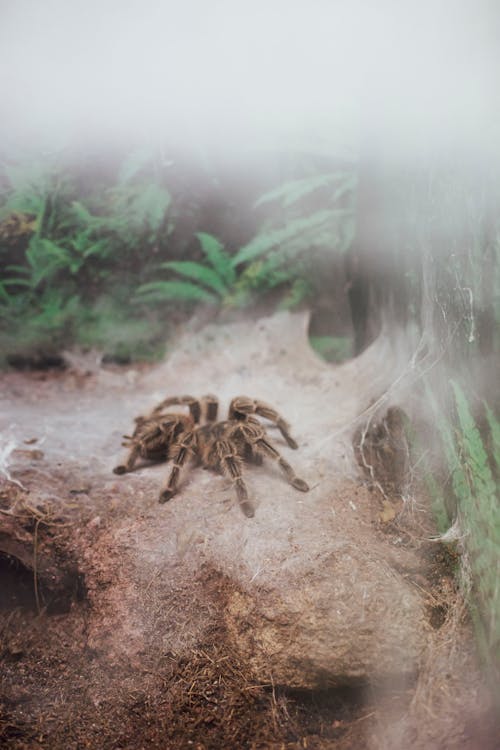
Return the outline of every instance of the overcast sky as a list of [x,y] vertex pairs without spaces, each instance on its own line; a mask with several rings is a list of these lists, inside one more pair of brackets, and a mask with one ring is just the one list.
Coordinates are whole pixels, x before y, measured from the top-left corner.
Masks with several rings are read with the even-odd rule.
[[201,138],[208,144],[239,148],[290,138],[339,133],[356,141],[360,130],[379,129],[390,139],[397,136],[403,143],[429,137],[437,143],[453,141],[480,144],[495,140],[500,132],[497,110],[500,35],[499,0],[343,0],[250,0],[155,0],[0,0],[0,77],[3,138],[37,143],[61,137],[101,140],[165,135],[180,139]]

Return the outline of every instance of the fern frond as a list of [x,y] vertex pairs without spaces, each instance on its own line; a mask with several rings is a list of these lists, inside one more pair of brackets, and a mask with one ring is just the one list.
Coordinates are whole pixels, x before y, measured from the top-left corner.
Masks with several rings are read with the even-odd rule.
[[204,285],[209,287],[222,296],[227,292],[227,288],[219,276],[215,271],[208,267],[198,263],[189,261],[172,261],[160,264],[160,268],[170,269],[186,277],[199,282]]
[[106,221],[105,218],[93,215],[85,205],[79,201],[72,201],[71,206],[71,215],[81,224],[92,229],[98,229],[105,225]]
[[236,267],[242,263],[250,261],[266,253],[273,248],[277,246],[298,238],[307,232],[320,229],[323,225],[339,216],[349,212],[337,209],[338,210],[325,210],[319,211],[308,217],[295,219],[287,223],[285,227],[260,233],[246,245],[238,251],[232,259],[232,266]]
[[217,274],[224,282],[227,286],[231,286],[235,282],[236,276],[232,263],[232,258],[224,249],[223,245],[213,236],[206,233],[200,232],[196,234],[203,251],[209,262]]
[[465,395],[459,384],[452,380],[451,383],[454,393],[458,417],[462,433],[461,437],[475,494],[485,502],[489,501],[496,505],[495,498],[496,488],[489,464],[487,452],[485,448],[478,428],[472,415]]
[[217,298],[212,294],[198,286],[189,282],[177,281],[157,281],[147,283],[140,286],[137,290],[135,296],[135,301],[140,302],[162,302],[172,300],[181,300],[189,302],[196,302],[200,301],[213,303],[217,303]]
[[301,199],[321,188],[336,182],[342,182],[333,197],[333,201],[337,199],[344,193],[354,189],[356,182],[356,176],[351,172],[337,171],[326,174],[295,180],[291,180],[264,194],[256,201],[255,207],[268,203],[276,201],[280,201],[283,207],[288,207],[296,203]]
[[493,412],[487,403],[484,402],[485,411],[491,435],[493,457],[499,476],[500,474],[500,423],[496,418]]
[[278,310],[291,310],[295,308],[311,293],[312,289],[310,284],[307,280],[300,278],[294,279],[290,288],[282,297],[278,306]]

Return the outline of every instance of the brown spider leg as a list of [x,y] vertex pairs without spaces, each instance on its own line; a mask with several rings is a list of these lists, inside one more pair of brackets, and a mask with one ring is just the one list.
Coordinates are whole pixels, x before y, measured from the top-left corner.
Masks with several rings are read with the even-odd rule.
[[222,440],[217,440],[214,446],[214,451],[216,452],[218,463],[223,474],[231,478],[235,487],[238,500],[241,509],[245,516],[250,518],[254,516],[254,509],[249,500],[246,484],[242,476],[242,460],[228,441]]
[[202,400],[205,408],[205,417],[208,422],[215,422],[217,418],[218,412],[219,402],[217,397],[210,394],[204,396]]
[[185,462],[191,450],[195,432],[191,431],[184,434],[181,441],[172,446],[172,450],[173,466],[169,476],[166,488],[161,493],[159,499],[159,503],[164,503],[171,499],[177,491],[177,485],[181,469]]
[[230,418],[238,418],[238,415],[243,415],[256,414],[274,423],[281,433],[288,445],[293,449],[298,449],[298,444],[290,434],[290,426],[281,416],[276,410],[261,401],[248,399],[245,397],[237,397],[231,402],[229,413]]
[[167,407],[173,405],[187,405],[194,422],[199,424],[201,417],[201,405],[200,400],[188,395],[178,396],[170,397],[165,399],[153,409],[152,416],[157,415]]
[[290,484],[299,490],[305,492],[309,491],[309,487],[307,483],[296,475],[292,467],[270,443],[265,438],[258,438],[252,441],[252,445],[258,450],[272,458],[278,461],[280,467],[285,474]]
[[141,427],[147,420],[147,417],[143,416],[144,415],[140,415],[136,417],[135,416],[134,421],[136,425],[135,431],[137,432]]
[[244,448],[244,458],[247,463],[252,463],[256,465],[262,465],[263,461],[263,455],[253,450],[251,443],[245,441]]
[[298,449],[298,444],[292,437],[289,432],[290,428],[289,424],[281,417],[277,411],[260,402],[256,402],[255,411],[256,414],[275,423],[290,448],[294,449]]
[[[132,446],[128,457],[124,464],[119,465],[113,469],[114,473],[119,475],[133,471],[136,462],[138,457],[145,454],[145,441],[136,437],[123,436],[132,444]],[[161,442],[159,439],[162,434],[162,430],[158,427],[150,437],[150,441],[156,438],[157,443],[161,449]],[[123,443],[124,447],[126,447],[126,443]]]
[[120,475],[132,471],[134,467],[136,461],[139,456],[141,451],[141,447],[139,443],[132,445],[130,453],[124,464],[120,464],[113,469],[113,473]]

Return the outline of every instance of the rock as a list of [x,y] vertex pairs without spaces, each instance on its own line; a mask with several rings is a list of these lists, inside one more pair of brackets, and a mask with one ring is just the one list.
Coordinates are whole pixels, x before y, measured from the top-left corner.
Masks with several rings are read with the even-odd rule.
[[343,684],[390,679],[415,672],[424,645],[422,613],[418,596],[392,571],[384,564],[382,558],[347,544],[337,549],[315,566],[304,570],[303,576],[276,580],[275,588],[259,588],[243,593],[237,593],[230,599],[226,619],[233,638],[261,681],[272,678],[275,683],[295,688],[323,688]]

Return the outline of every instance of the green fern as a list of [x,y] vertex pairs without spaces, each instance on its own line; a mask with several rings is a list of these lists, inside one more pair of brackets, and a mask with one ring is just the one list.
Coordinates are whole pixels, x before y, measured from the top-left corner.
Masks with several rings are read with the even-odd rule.
[[110,191],[111,204],[110,204],[111,212],[102,226],[118,234],[122,241],[129,245],[134,243],[138,235],[144,232],[154,233],[158,231],[165,218],[166,213],[171,203],[171,195],[167,190],[157,184],[131,185],[125,184],[117,187]]
[[334,202],[345,194],[354,190],[357,183],[357,175],[351,171],[347,172],[341,171],[320,175],[289,181],[262,195],[255,203],[256,207],[272,202],[279,201],[284,208],[294,205],[304,198],[320,189],[336,183],[340,183],[331,198]]
[[[498,504],[498,489],[489,464],[487,449],[472,414],[464,392],[457,382],[451,381],[458,423],[455,429],[442,413],[431,390],[426,391],[434,413],[455,500],[464,533],[464,543],[469,554],[473,578],[472,598],[470,602],[471,612],[476,629],[479,644],[485,659],[500,658],[500,590],[498,584],[500,573],[500,510]],[[435,505],[442,519],[445,508],[440,486],[431,472],[427,477],[432,496],[439,501]],[[498,423],[490,409],[486,406],[493,442],[498,441]]]
[[199,231],[196,235],[201,245],[203,251],[212,267],[219,278],[223,281],[225,286],[230,287],[236,281],[236,274],[233,265],[231,255],[225,251],[223,246],[214,236]]
[[94,216],[87,207],[80,201],[74,200],[71,203],[70,213],[71,211],[71,217],[78,226],[88,231],[105,229],[108,221],[107,217]]
[[170,269],[183,276],[192,279],[202,285],[212,289],[222,297],[226,294],[228,290],[221,278],[215,271],[208,267],[199,263],[188,261],[172,261],[160,264],[159,268]]
[[236,253],[232,260],[233,267],[249,262],[267,253],[271,250],[286,243],[299,242],[293,246],[293,251],[297,252],[307,248],[308,244],[314,242],[314,234],[333,219],[345,215],[346,211],[342,209],[326,209],[316,212],[308,217],[299,217],[287,223],[285,227],[263,231]]
[[164,302],[174,300],[180,300],[188,302],[203,302],[216,303],[218,298],[204,289],[197,285],[189,282],[179,281],[156,281],[141,285],[137,290],[134,299],[135,302],[142,303],[147,303]]
[[8,188],[5,202],[0,212],[0,218],[4,218],[12,213],[18,212],[34,215],[40,221],[44,214],[47,196],[51,189],[52,176],[49,166],[40,160],[16,165],[2,165],[2,171],[8,182]]
[[310,283],[305,279],[298,277],[293,280],[290,287],[283,295],[278,305],[278,310],[292,310],[298,307],[304,300],[308,298],[312,291]]
[[[452,388],[454,393],[457,412],[461,429],[461,441],[465,451],[466,465],[469,472],[469,478],[476,494],[481,500],[483,512],[490,513],[494,516],[497,509],[496,496],[496,487],[488,461],[488,456],[479,431],[470,411],[464,392],[455,381],[451,381]],[[500,537],[499,539],[499,553],[500,551]]]
[[492,455],[496,468],[498,476],[500,477],[500,422],[495,417],[493,412],[486,402],[484,402],[484,406],[491,436]]
[[177,280],[170,280],[151,282],[141,285],[137,291],[137,299],[143,301],[163,301],[175,299],[182,299],[188,301],[220,302],[230,297],[230,292],[236,276],[231,264],[231,256],[225,252],[220,242],[214,237],[205,233],[197,233],[198,239],[210,265],[200,263],[192,261],[170,261],[160,264],[158,268],[172,271],[197,283],[193,283]]
[[25,286],[33,290],[37,289],[41,283],[52,279],[61,268],[70,267],[70,256],[65,249],[60,247],[51,241],[35,235],[30,240],[25,256],[27,262],[27,266],[11,265],[6,269],[10,272],[20,273],[21,277],[12,277],[6,280],[5,284]]
[[487,451],[480,433],[471,412],[465,395],[459,384],[451,380],[459,426],[454,439],[450,429],[442,430],[442,435],[445,439],[445,450],[452,475],[452,483],[463,525],[467,535],[465,543],[470,554],[475,585],[474,592],[481,617],[477,619],[479,641],[485,654],[495,653],[500,658],[500,591],[498,587],[500,572],[500,510],[498,506],[498,489],[490,468]]

